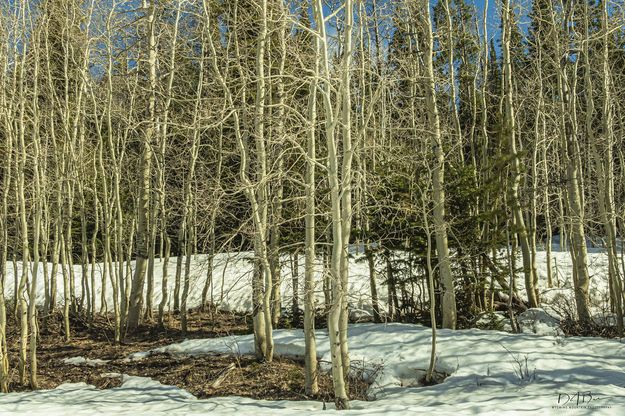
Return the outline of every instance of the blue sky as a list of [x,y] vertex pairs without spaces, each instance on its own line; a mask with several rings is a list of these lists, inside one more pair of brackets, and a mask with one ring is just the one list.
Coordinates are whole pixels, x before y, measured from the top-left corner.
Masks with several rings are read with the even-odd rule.
[[[496,4],[495,6],[496,1],[494,0],[489,0],[489,8],[488,13],[489,11],[489,15],[492,18],[496,16]],[[483,12],[485,2],[485,0],[474,0],[474,3],[478,8],[481,14]]]
[[[488,27],[489,33],[489,37],[492,38],[494,34],[498,33],[499,29],[499,19],[496,4],[498,0],[488,0],[488,17],[489,23]],[[473,0],[473,2],[476,6],[478,10],[478,15],[480,19],[480,23],[484,12],[485,0]],[[432,3],[435,3],[435,0],[432,0]]]
[[[499,14],[497,8],[498,0],[488,0],[488,35],[489,39],[498,38],[500,31],[500,27]],[[482,30],[482,17],[484,12],[485,0],[467,0],[468,3],[473,3],[477,8],[477,12],[479,20],[480,26],[480,34]],[[431,4],[435,4],[437,0],[431,0]]]

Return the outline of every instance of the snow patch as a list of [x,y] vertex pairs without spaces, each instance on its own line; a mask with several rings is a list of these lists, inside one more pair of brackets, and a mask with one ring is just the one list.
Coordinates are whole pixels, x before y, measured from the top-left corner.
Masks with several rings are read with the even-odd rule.
[[532,333],[542,335],[562,336],[563,333],[560,327],[561,317],[547,313],[543,308],[531,308],[526,311],[518,315],[517,319],[520,328],[523,333]]
[[97,359],[91,359],[80,356],[76,357],[64,358],[63,363],[70,365],[78,365],[76,366],[85,365],[94,367],[96,366],[108,364],[109,360]]
[[[576,408],[575,414],[590,415],[621,415],[625,405],[625,347],[620,341],[595,338],[568,337],[566,343],[557,342],[557,337],[483,330],[438,330],[436,370],[450,375],[441,384],[425,387],[416,387],[415,382],[428,367],[430,355],[431,329],[420,325],[394,324],[354,324],[349,327],[350,352],[352,359],[359,367],[381,365],[379,371],[371,373],[374,381],[369,393],[376,400],[365,402],[353,401],[347,415],[408,414],[466,415],[471,414],[502,415],[523,413],[548,415],[558,411],[558,398],[578,392],[592,392],[592,405],[601,407]],[[53,390],[15,393],[0,395],[0,414],[59,415],[63,414],[168,415],[243,414],[266,415],[319,414],[323,408],[323,403],[310,401],[265,401],[234,397],[227,397],[198,400],[191,393],[173,386],[167,386],[148,378],[123,375],[123,386],[100,391],[84,383],[65,384]],[[241,354],[253,353],[253,338],[250,334],[221,338],[188,340],[153,350],[173,354],[196,355],[237,351]],[[302,330],[276,330],[274,338],[277,355],[302,355],[304,343]],[[317,331],[318,353],[321,360],[330,361],[328,338],[324,331]],[[545,320],[541,312],[533,311],[534,321]],[[333,408],[332,404],[326,403],[328,410]]]

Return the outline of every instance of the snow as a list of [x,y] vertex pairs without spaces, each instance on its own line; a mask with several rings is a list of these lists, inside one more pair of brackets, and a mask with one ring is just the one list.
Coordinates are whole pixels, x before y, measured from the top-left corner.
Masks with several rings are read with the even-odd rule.
[[65,364],[74,365],[86,365],[94,367],[96,366],[103,365],[109,362],[109,360],[95,359],[91,359],[80,356],[75,357],[65,358],[62,360]]
[[[576,398],[567,404],[576,408],[575,414],[621,415],[625,405],[625,345],[618,341],[595,338],[569,338],[477,330],[438,330],[437,361],[436,370],[451,374],[441,384],[428,387],[404,387],[415,384],[429,364],[431,329],[418,325],[394,324],[353,324],[349,331],[351,361],[372,370],[370,374],[374,379],[369,393],[373,401],[352,402],[352,410],[345,414],[410,414],[418,412],[428,414],[517,414],[523,411],[533,414],[552,414],[569,397],[578,392],[586,392],[586,408],[577,405]],[[186,391],[145,378],[125,376],[121,387],[100,391],[83,383],[63,385],[56,389],[47,391],[9,394],[0,397],[0,412],[32,414],[115,414],[124,415],[147,414],[252,414],[259,415],[318,414],[323,405],[318,402],[259,401],[237,397],[229,397],[198,400]],[[190,340],[153,350],[174,355],[198,355],[228,352],[244,354],[253,352],[252,335],[242,335],[221,338]],[[304,347],[302,330],[277,330],[275,334],[276,354],[285,356],[302,355]],[[323,331],[317,331],[319,357],[324,361],[330,361],[328,337]],[[372,369],[381,366],[377,372]]]
[[[252,310],[251,288],[254,256],[252,252],[235,252],[215,254],[208,296],[208,300],[221,310],[243,312]],[[370,296],[369,273],[367,262],[362,260],[362,250],[351,248],[349,293],[350,313],[353,319],[373,317],[373,312]],[[187,304],[190,309],[201,305],[201,294],[207,277],[208,255],[199,254],[194,256],[191,263],[189,296]],[[288,256],[282,256],[281,260],[283,280],[281,290],[285,305],[290,304],[293,294],[291,261]],[[22,264],[18,262],[14,267],[13,263],[8,263],[5,289],[7,298],[13,298],[15,281],[14,276],[21,276]],[[163,261],[157,258],[154,265],[154,306],[161,302],[161,294],[163,270]],[[172,296],[175,278],[177,257],[171,257],[167,267],[169,295],[166,310],[173,308]],[[96,309],[101,310],[102,277],[104,268],[104,263],[96,263],[95,268]],[[323,274],[323,266],[320,258],[315,270],[317,285],[315,291],[318,302],[323,302],[323,294],[321,282]],[[300,255],[298,259],[299,284],[298,291],[300,300],[304,298],[304,256]],[[43,264],[39,264],[38,271],[37,303],[44,304]],[[82,283],[82,266],[76,263],[73,268],[74,281],[78,297],[82,297],[80,290]],[[60,306],[63,302],[63,271],[59,265],[57,272],[57,301]],[[111,311],[113,302],[109,276],[105,276],[107,284],[105,291],[105,306]],[[386,291],[381,290],[379,303],[382,309],[386,309]],[[91,264],[86,267],[87,280],[91,285]],[[135,262],[130,261],[130,270],[134,270]],[[48,263],[48,273],[51,273],[52,265]],[[304,302],[299,301],[302,308]],[[383,266],[378,266],[381,272]]]
[[[251,286],[253,270],[252,266],[253,252],[236,252],[234,253],[217,253],[214,259],[208,295],[208,299],[221,310],[244,312],[251,310]],[[554,283],[559,282],[558,287],[547,288],[546,281],[547,272],[545,251],[537,251],[537,263],[540,282],[540,295],[544,304],[561,306],[561,299],[573,299],[573,293],[571,259],[569,253],[557,251],[557,244],[552,255],[552,266]],[[350,277],[348,287],[348,299],[352,319],[371,317],[373,312],[370,296],[369,270],[361,250],[354,246],[350,251]],[[607,257],[598,247],[587,254],[590,277],[591,311],[599,319],[605,319],[609,290],[606,279],[608,266]],[[206,280],[208,260],[207,255],[194,255],[191,263],[189,299],[187,303],[190,308],[199,306],[201,302],[201,294]],[[282,282],[281,289],[284,305],[290,305],[293,294],[291,261],[288,256],[283,256],[281,260],[282,266]],[[154,304],[158,305],[161,300],[163,265],[162,259],[156,259],[154,267]],[[95,269],[96,306],[100,311],[101,301],[103,264],[97,263]],[[8,298],[13,298],[14,277],[15,273],[13,263],[8,263],[5,290]],[[304,289],[304,256],[300,255],[298,268],[299,276],[299,305],[303,307]],[[316,284],[315,293],[319,302],[323,302],[323,293],[321,284],[323,269],[320,258],[316,268]],[[171,257],[168,266],[168,294],[173,295],[174,278],[176,271],[176,257]],[[38,287],[37,302],[42,304],[44,299],[43,268],[41,263],[38,268]],[[81,297],[82,271],[81,265],[74,265],[73,269],[77,296]],[[63,303],[62,271],[60,267],[57,273],[57,302]],[[378,292],[380,309],[387,310],[387,291],[379,284]],[[113,303],[109,277],[104,276],[108,286],[105,292],[106,306],[111,310]],[[525,297],[522,273],[518,273],[516,282],[519,295]],[[385,276],[385,264],[380,259],[376,267],[380,276]],[[91,284],[91,266],[87,266],[88,283]],[[15,267],[20,277],[22,264],[18,262]],[[166,310],[173,306],[171,298],[167,302]],[[134,270],[134,260],[129,267]],[[501,250],[500,256],[504,256],[505,250]],[[48,274],[51,270],[51,264],[48,264]],[[548,313],[560,313],[549,310]],[[402,253],[396,255],[401,258]]]
[[562,319],[556,315],[552,315],[540,308],[531,308],[521,314],[516,318],[523,333],[533,333],[541,335],[550,335],[559,336],[563,335],[562,331],[559,326]]
[[[521,332],[541,335],[564,336],[560,327],[561,317],[552,312],[548,312],[541,308],[531,308],[515,317]],[[482,313],[474,325],[478,328],[485,329],[501,330],[513,333],[509,315],[505,312],[499,311]]]
[[[350,357],[354,365],[366,369],[373,382],[369,395],[373,401],[351,402],[352,409],[344,414],[372,415],[387,414],[401,415],[412,414],[459,415],[556,414],[570,411],[577,415],[625,415],[625,346],[620,341],[595,338],[563,337],[558,328],[563,301],[573,298],[570,254],[556,251],[553,255],[554,281],[558,281],[558,288],[546,288],[546,264],[544,251],[537,254],[541,298],[545,309],[531,309],[517,316],[523,334],[475,329],[454,331],[438,330],[436,370],[450,375],[439,385],[418,388],[418,381],[428,366],[431,346],[431,329],[419,325],[397,324],[352,324],[349,330]],[[167,415],[242,414],[266,415],[319,414],[325,405],[319,402],[261,401],[238,397],[227,397],[199,400],[187,391],[146,378],[123,376],[122,386],[102,391],[83,383],[65,384],[53,390],[0,395],[0,414],[58,415],[65,414]],[[224,310],[245,311],[251,307],[251,253],[217,254],[209,294],[214,303]],[[149,351],[132,354],[128,360],[140,360],[153,353],[167,353],[173,355],[201,355],[217,353],[246,354],[253,352],[252,334],[219,338],[188,340]],[[589,253],[590,287],[593,314],[602,319],[609,319],[605,311],[607,296],[607,258],[599,248]],[[362,316],[370,313],[368,266],[354,250],[350,265],[349,303]],[[300,357],[305,349],[302,330],[277,330],[274,335],[276,355]],[[193,258],[189,307],[198,306],[206,275],[206,255]],[[290,262],[284,257],[282,294],[285,305],[289,305],[292,294]],[[330,362],[328,337],[324,331],[317,331],[319,357],[325,370]],[[155,266],[155,305],[160,301],[162,263],[157,259]],[[510,328],[506,314],[498,313],[493,317],[483,316],[480,322],[485,323],[492,319],[500,321],[502,329]],[[70,364],[97,365],[94,361],[83,357],[68,358]],[[100,301],[101,265],[96,265],[96,289],[98,306]],[[176,258],[170,259],[169,282],[173,286]],[[80,287],[81,267],[75,266],[76,285]],[[303,257],[299,258],[300,282],[303,286]],[[520,295],[524,297],[523,278],[517,280]],[[385,290],[379,290],[381,307],[385,307]],[[43,302],[43,285],[40,279],[38,301]],[[9,275],[6,282],[10,297],[13,278]],[[107,303],[112,306],[111,291],[109,287],[106,293]],[[319,284],[316,292],[320,301],[324,297]],[[120,377],[120,374],[102,374],[102,377]],[[329,402],[326,406],[329,412],[334,406]],[[320,266],[316,277],[322,278]]]

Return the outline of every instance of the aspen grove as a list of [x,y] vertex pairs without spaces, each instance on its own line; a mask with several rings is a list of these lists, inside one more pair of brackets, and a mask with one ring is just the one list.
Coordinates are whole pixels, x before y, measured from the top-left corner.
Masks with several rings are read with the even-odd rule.
[[[284,355],[274,334],[287,327],[303,332],[303,394],[321,398],[322,376],[331,380],[331,399],[336,409],[349,409],[356,382],[350,337],[353,322],[422,324],[428,327],[423,385],[438,384],[437,356],[447,347],[437,345],[437,329],[454,331],[477,327],[479,319],[499,314],[513,332],[521,332],[518,315],[539,308],[558,310],[571,335],[623,337],[625,245],[625,2],[618,0],[12,0],[0,4],[0,393],[41,389],[40,346],[46,333],[58,332],[58,347],[77,345],[76,334],[105,321],[106,345],[132,345],[146,329],[178,341],[198,330],[197,315],[219,319],[231,294],[232,264],[245,268],[243,306],[228,308],[249,318],[253,360],[268,364]],[[319,330],[327,334],[327,366],[320,359]],[[606,295],[599,304],[592,289],[596,281],[605,281]],[[593,268],[593,252],[607,260],[600,274]],[[356,278],[367,288],[354,302]],[[227,369],[212,385],[216,389],[232,372]],[[548,295],[569,287],[567,299]],[[563,276],[562,258],[570,264],[570,275]]]

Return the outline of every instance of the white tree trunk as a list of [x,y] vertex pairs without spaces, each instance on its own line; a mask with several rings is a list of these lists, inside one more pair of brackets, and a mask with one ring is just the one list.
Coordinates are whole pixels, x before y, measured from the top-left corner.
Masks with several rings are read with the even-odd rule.
[[451,269],[450,258],[448,246],[447,225],[445,219],[445,181],[444,176],[445,154],[443,147],[436,93],[436,87],[433,64],[434,46],[432,32],[432,24],[430,14],[430,6],[428,1],[423,0],[422,4],[423,16],[423,31],[425,35],[425,47],[423,52],[425,71],[425,83],[428,124],[432,133],[431,144],[434,155],[434,165],[432,169],[433,195],[432,194],[434,227],[440,275],[443,291],[442,309],[443,313],[443,328],[455,329],[457,317],[453,277]]

